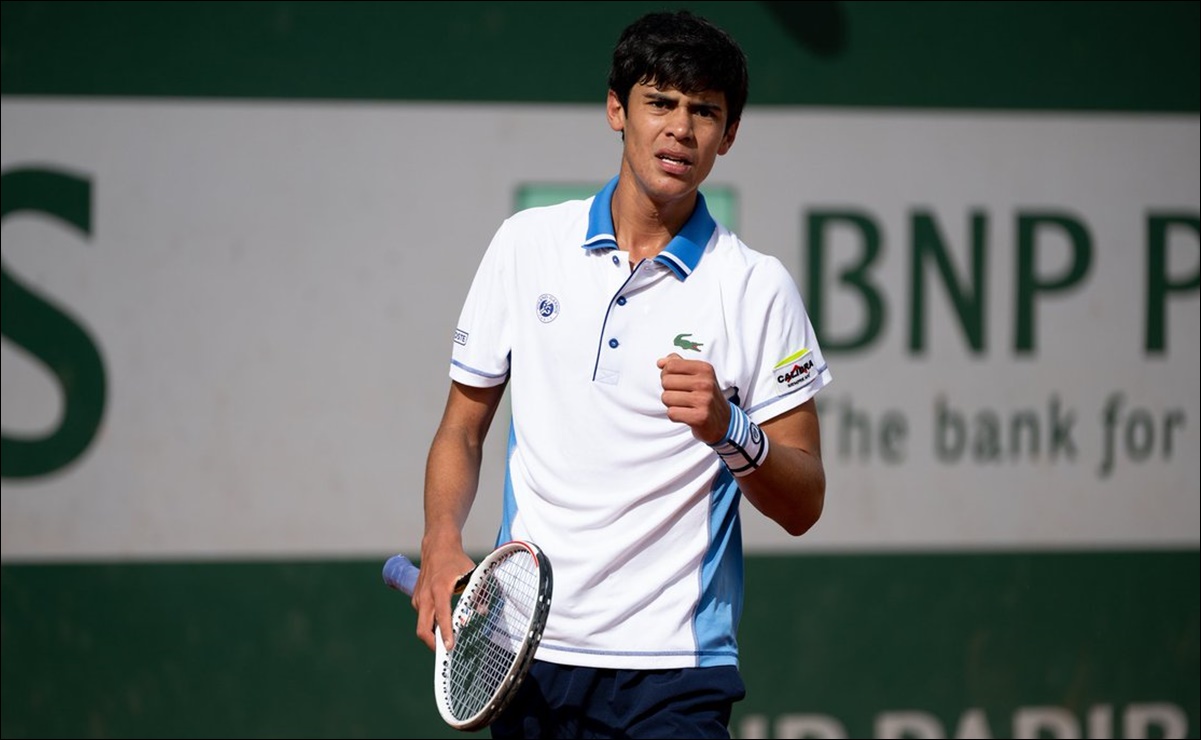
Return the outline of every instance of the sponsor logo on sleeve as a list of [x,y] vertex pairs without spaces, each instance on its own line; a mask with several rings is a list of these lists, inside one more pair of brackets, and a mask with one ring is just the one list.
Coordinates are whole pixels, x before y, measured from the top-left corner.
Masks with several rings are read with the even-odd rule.
[[815,376],[815,368],[814,357],[806,347],[780,361],[773,369],[777,390],[781,393],[794,390],[808,384]]
[[466,346],[468,337],[468,333],[460,329],[455,328],[453,340],[455,344]]

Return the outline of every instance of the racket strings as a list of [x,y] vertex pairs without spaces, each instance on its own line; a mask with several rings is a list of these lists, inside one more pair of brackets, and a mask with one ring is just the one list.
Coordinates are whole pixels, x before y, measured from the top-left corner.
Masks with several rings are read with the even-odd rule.
[[442,678],[452,714],[460,719],[467,719],[484,710],[496,697],[512,674],[529,634],[539,597],[540,574],[537,561],[525,552],[495,562],[473,588],[462,595],[455,614],[455,645],[448,655]]

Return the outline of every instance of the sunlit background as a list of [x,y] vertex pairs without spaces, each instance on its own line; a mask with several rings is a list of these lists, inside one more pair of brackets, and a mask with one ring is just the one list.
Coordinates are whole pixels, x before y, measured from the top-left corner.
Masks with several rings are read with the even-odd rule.
[[[419,554],[424,458],[446,396],[452,331],[479,258],[499,223],[518,208],[591,195],[616,172],[621,143],[603,118],[609,56],[620,29],[646,11],[687,6],[730,30],[751,60],[751,98],[736,142],[703,189],[714,213],[755,249],[777,256],[795,275],[835,377],[819,398],[829,487],[823,520],[796,540],[745,506],[746,600],[740,643],[748,693],[730,724],[735,737],[1198,737],[1201,363],[1201,86],[1198,2],[4,2],[0,27],[3,237],[2,327],[2,719],[2,737],[455,737],[433,705],[432,656],[416,638],[408,599],[384,587],[379,570],[391,553]],[[482,555],[497,536],[508,406],[496,418],[466,544]]]

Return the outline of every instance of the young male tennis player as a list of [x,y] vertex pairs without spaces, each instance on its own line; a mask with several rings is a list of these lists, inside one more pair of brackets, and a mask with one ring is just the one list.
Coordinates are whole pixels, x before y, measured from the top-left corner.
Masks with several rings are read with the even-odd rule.
[[725,31],[683,10],[645,15],[624,30],[613,53],[605,115],[624,142],[617,175],[592,198],[518,212],[500,226],[481,260],[453,337],[449,397],[427,459],[422,570],[413,598],[419,638],[433,648],[435,622],[449,635],[452,585],[473,563],[463,549],[461,532],[476,494],[482,444],[506,386],[511,392],[512,422],[499,543],[513,539],[536,542],[553,565],[554,597],[536,660],[515,700],[491,726],[493,737],[727,738],[732,705],[744,696],[736,639],[743,584],[739,505],[743,497],[794,536],[809,531],[822,513],[825,484],[814,395],[832,380],[795,283],[778,259],[753,251],[712,217],[698,188],[735,142],[748,90],[746,55]]

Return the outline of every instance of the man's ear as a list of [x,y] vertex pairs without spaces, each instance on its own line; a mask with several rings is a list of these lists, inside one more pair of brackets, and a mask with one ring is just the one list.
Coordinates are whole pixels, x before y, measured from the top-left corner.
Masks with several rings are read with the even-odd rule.
[[625,127],[626,114],[617,96],[616,92],[610,89],[608,92],[606,110],[608,122],[612,130],[619,132],[623,132]]
[[734,142],[740,122],[740,120],[731,125],[724,135],[723,140],[718,150],[718,155],[724,155],[730,150]]

